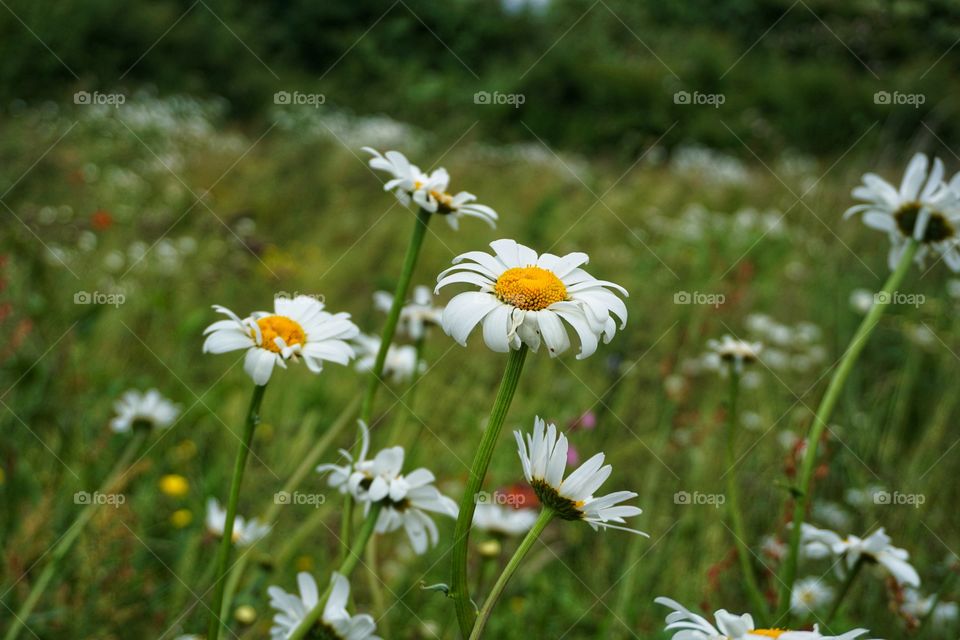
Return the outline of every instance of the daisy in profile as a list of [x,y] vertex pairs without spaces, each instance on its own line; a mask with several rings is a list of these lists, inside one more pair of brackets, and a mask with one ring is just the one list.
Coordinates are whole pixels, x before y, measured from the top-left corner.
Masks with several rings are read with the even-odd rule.
[[801,542],[805,556],[812,558],[831,558],[842,559],[847,571],[852,570],[860,560],[881,567],[895,579],[898,584],[919,587],[920,578],[916,570],[909,562],[909,553],[904,549],[892,546],[891,539],[882,527],[865,538],[850,535],[845,538],[830,530],[818,528],[803,522],[801,532]]
[[673,610],[667,615],[665,631],[674,632],[672,640],[767,640],[771,638],[782,640],[853,640],[867,633],[867,629],[856,629],[837,636],[827,636],[820,633],[816,624],[812,631],[797,631],[782,629],[757,629],[750,614],[734,615],[723,609],[714,612],[714,622],[710,622],[707,618],[693,612],[670,598],[658,597],[654,601]]
[[157,389],[151,389],[144,393],[137,390],[127,390],[113,406],[117,414],[110,422],[110,428],[116,433],[125,433],[137,428],[156,429],[161,429],[170,427],[180,414],[181,410],[180,406],[163,397]]
[[401,203],[406,206],[412,201],[425,211],[443,215],[454,230],[459,228],[459,218],[466,216],[477,217],[494,228],[498,215],[492,208],[475,202],[477,197],[465,190],[452,195],[448,190],[450,178],[448,172],[442,167],[428,174],[409,162],[402,153],[395,151],[387,151],[384,155],[368,146],[362,149],[373,156],[369,162],[371,168],[385,172],[391,177],[384,185],[384,190],[393,192]]
[[[415,341],[422,340],[430,327],[440,325],[443,309],[433,305],[433,295],[428,287],[420,285],[414,288],[412,299],[402,307],[398,323],[398,331]],[[385,291],[374,292],[374,307],[386,314],[390,311],[393,300],[393,294]]]
[[863,176],[863,184],[853,190],[852,195],[865,203],[853,206],[845,212],[844,218],[861,213],[863,221],[867,226],[887,233],[891,241],[889,265],[892,270],[896,267],[911,237],[921,243],[916,255],[916,261],[921,265],[929,253],[941,255],[951,270],[960,272],[960,254],[957,230],[960,223],[960,175],[954,177],[949,185],[944,183],[944,167],[940,159],[935,159],[931,168],[926,154],[916,153],[911,160],[898,189],[875,174],[869,172]]
[[[381,640],[375,635],[376,627],[374,619],[368,614],[350,615],[347,609],[350,593],[350,585],[346,577],[335,571],[331,577],[331,589],[321,617],[308,633],[307,637],[334,640]],[[273,619],[274,623],[270,630],[271,640],[287,640],[293,633],[311,610],[320,603],[320,595],[317,583],[309,573],[302,572],[297,575],[299,595],[287,592],[278,586],[269,586],[270,606],[277,610]]]
[[323,310],[324,304],[311,296],[298,296],[292,299],[281,297],[275,298],[274,312],[256,312],[244,320],[225,307],[214,305],[213,309],[229,317],[211,324],[204,332],[206,339],[203,346],[204,353],[224,353],[236,350],[246,350],[244,369],[257,385],[267,385],[275,365],[285,368],[288,360],[295,362],[302,359],[311,372],[321,373],[323,360],[345,365],[355,356],[354,351],[348,342],[359,334],[358,328],[350,321],[347,313],[332,314]]
[[616,331],[618,318],[623,329],[627,318],[626,306],[614,292],[627,296],[623,288],[611,282],[596,279],[580,267],[589,261],[585,253],[572,253],[562,257],[551,254],[538,255],[535,251],[508,239],[492,241],[493,255],[476,250],[456,257],[452,266],[439,274],[436,291],[450,284],[468,284],[477,286],[478,290],[457,294],[446,306],[442,318],[443,330],[463,346],[476,325],[483,323],[483,340],[492,351],[505,353],[524,344],[536,352],[543,342],[552,358],[569,349],[570,343],[564,323],[573,328],[580,340],[578,359],[586,358],[595,352],[600,340],[609,343]]
[[762,349],[762,344],[758,342],[749,342],[745,340],[737,339],[729,335],[724,335],[720,341],[708,340],[708,346],[722,361],[731,365],[738,374],[743,372],[744,365],[756,362]]
[[329,484],[344,493],[348,492],[359,502],[364,503],[364,514],[368,513],[373,505],[381,505],[374,531],[379,534],[389,533],[403,527],[415,552],[420,555],[439,541],[438,529],[428,513],[437,513],[455,518],[459,512],[455,502],[442,494],[434,485],[435,478],[432,472],[422,467],[406,474],[402,472],[405,454],[403,447],[396,446],[381,450],[371,459],[366,458],[369,447],[369,431],[361,421],[361,451],[357,460],[353,460],[348,451],[340,451],[347,461],[346,465],[323,464],[316,467],[319,473],[330,473]]
[[[417,349],[411,345],[397,345],[391,344],[387,351],[382,374],[383,378],[389,379],[393,384],[401,384],[410,381],[415,372],[422,373],[426,368],[426,364],[418,359]],[[358,358],[355,364],[356,370],[360,372],[370,372],[374,367],[381,343],[380,337],[363,334],[359,334],[353,341]]]
[[473,526],[478,529],[492,534],[504,536],[516,536],[524,534],[532,528],[538,516],[536,509],[522,508],[516,508],[511,506],[485,502],[477,504],[474,514]]
[[[232,540],[237,546],[244,547],[252,545],[267,535],[270,531],[271,527],[258,519],[253,518],[248,521],[238,514],[235,519],[232,534]],[[210,498],[207,503],[205,524],[208,531],[218,537],[222,537],[224,532],[227,514],[215,498]]]
[[812,576],[797,581],[794,585],[791,595],[791,611],[799,616],[811,613],[823,607],[834,599],[834,589],[817,578]]
[[643,512],[639,507],[619,504],[637,497],[637,493],[630,491],[619,491],[599,497],[593,495],[612,473],[612,465],[604,465],[604,453],[597,453],[564,479],[563,475],[567,464],[568,441],[565,435],[558,433],[554,424],[547,425],[537,416],[533,434],[522,435],[520,431],[514,431],[524,475],[542,504],[551,509],[562,519],[586,521],[594,530],[601,528],[619,529],[646,536],[647,534],[626,527],[624,518],[638,515]]

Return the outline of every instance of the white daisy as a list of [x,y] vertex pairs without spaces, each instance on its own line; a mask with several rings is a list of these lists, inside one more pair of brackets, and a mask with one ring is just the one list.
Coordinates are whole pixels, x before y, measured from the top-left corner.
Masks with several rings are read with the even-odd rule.
[[[271,526],[262,522],[258,518],[253,518],[248,521],[238,514],[235,518],[232,533],[232,541],[238,546],[243,547],[250,546],[264,537],[270,532]],[[208,498],[205,521],[208,531],[217,536],[222,538],[225,528],[227,513],[215,498]]]
[[[414,288],[412,299],[402,307],[398,322],[397,331],[416,341],[423,339],[431,326],[440,325],[443,309],[433,305],[433,294],[428,287],[420,285]],[[393,294],[383,291],[374,292],[374,306],[379,310],[385,313],[389,312],[392,306]]]
[[791,595],[791,609],[795,614],[802,615],[816,611],[833,600],[834,594],[834,589],[816,577],[808,577],[795,582]]
[[724,335],[721,341],[711,340],[708,341],[708,347],[714,351],[722,361],[732,364],[737,373],[742,373],[745,364],[749,364],[756,361],[762,348],[762,344],[758,342],[749,342],[745,340],[737,339],[729,335]]
[[620,529],[646,536],[645,533],[619,525],[626,524],[624,518],[639,515],[643,511],[635,506],[619,505],[619,503],[635,498],[638,494],[631,491],[620,491],[596,498],[594,493],[612,473],[612,465],[603,465],[604,453],[598,453],[585,462],[564,480],[563,475],[567,464],[568,442],[566,436],[558,433],[554,424],[545,425],[544,421],[537,416],[533,435],[526,434],[526,441],[520,431],[514,432],[525,477],[531,485],[542,504],[554,510],[559,517],[566,520],[584,520],[595,530],[602,528]]
[[944,170],[943,163],[936,158],[928,174],[929,160],[925,154],[917,153],[912,158],[903,177],[899,190],[875,174],[871,173],[863,175],[863,184],[853,190],[852,196],[867,203],[853,206],[844,213],[845,218],[862,212],[864,224],[887,233],[891,241],[889,263],[891,270],[895,267],[911,237],[921,242],[915,260],[921,265],[928,253],[941,254],[951,270],[960,272],[960,256],[957,226],[960,222],[960,175],[954,177],[948,185],[943,182]]
[[805,556],[812,558],[820,558],[829,557],[842,558],[848,572],[862,558],[866,561],[883,567],[901,585],[919,587],[920,581],[918,573],[908,562],[909,554],[906,550],[892,546],[890,538],[882,527],[863,539],[853,535],[843,538],[835,532],[825,529],[820,529],[807,523],[802,523],[801,542]]
[[623,288],[611,282],[596,279],[579,267],[590,259],[583,253],[572,253],[562,257],[551,254],[538,255],[535,251],[506,238],[490,243],[495,255],[474,251],[463,254],[453,260],[454,265],[439,274],[436,290],[453,283],[476,284],[480,290],[457,294],[446,306],[442,319],[443,330],[463,346],[468,336],[482,320],[484,342],[495,352],[507,352],[526,344],[535,352],[543,341],[552,357],[563,352],[571,345],[563,321],[573,327],[580,339],[579,360],[595,353],[600,338],[609,343],[616,331],[615,315],[623,328],[627,319],[627,307],[611,290],[627,295]]
[[522,508],[522,509],[490,503],[482,503],[476,505],[473,522],[475,528],[495,534],[510,536],[522,535],[531,529],[539,516],[535,509]]
[[757,629],[750,614],[734,615],[723,609],[714,612],[714,624],[670,598],[658,597],[654,601],[673,610],[666,618],[666,632],[676,631],[671,640],[768,640],[773,637],[782,640],[852,640],[868,633],[867,629],[856,629],[837,636],[827,636],[820,634],[817,626],[811,631],[797,631],[781,629]]
[[900,608],[902,612],[916,619],[923,619],[930,614],[932,623],[939,625],[946,625],[954,623],[957,619],[960,612],[960,606],[955,602],[940,601],[934,606],[934,596],[923,596],[917,589],[907,588],[904,592],[904,601]]
[[247,350],[244,368],[257,385],[266,385],[276,364],[286,369],[286,360],[298,361],[301,357],[311,372],[320,373],[324,359],[345,365],[354,357],[354,351],[347,342],[359,334],[358,328],[350,321],[347,313],[332,314],[323,310],[324,304],[310,296],[299,296],[292,299],[277,297],[274,302],[275,312],[256,312],[244,320],[225,307],[214,305],[214,309],[228,316],[228,320],[216,321],[203,332],[207,337],[203,346],[203,352],[216,354],[243,349]]
[[[401,384],[409,381],[417,370],[422,373],[426,367],[426,363],[419,361],[416,348],[410,345],[395,345],[391,344],[387,351],[382,376],[395,384]],[[355,364],[356,371],[367,372],[371,371],[374,367],[381,343],[381,338],[360,333],[353,341],[358,358]]]
[[443,215],[452,228],[457,229],[459,225],[459,218],[466,215],[479,218],[494,227],[498,216],[492,208],[475,202],[476,196],[463,190],[454,195],[448,192],[450,178],[448,172],[441,167],[428,174],[421,171],[417,166],[410,163],[402,153],[395,151],[388,151],[383,155],[368,146],[362,149],[374,156],[369,162],[371,168],[387,172],[392,177],[384,185],[385,190],[394,192],[399,201],[406,206],[412,201],[426,211]]
[[[322,616],[308,634],[309,638],[322,638],[332,640],[380,640],[379,636],[374,635],[376,628],[375,620],[368,614],[350,615],[346,608],[349,599],[350,587],[347,578],[335,571],[331,576],[331,592],[325,604]],[[285,640],[290,637],[311,610],[319,604],[320,596],[316,580],[308,573],[302,572],[297,575],[299,595],[289,593],[277,586],[269,586],[270,606],[278,610],[274,617],[274,625],[270,628],[271,640]]]
[[381,450],[370,460],[366,459],[369,446],[369,431],[361,421],[361,450],[358,458],[355,462],[347,451],[340,452],[348,460],[346,465],[323,464],[317,467],[317,472],[331,472],[328,482],[345,494],[348,490],[358,502],[363,502],[365,514],[373,504],[381,504],[381,509],[375,527],[376,533],[381,534],[404,528],[416,553],[421,554],[439,541],[438,528],[426,512],[440,513],[456,519],[459,511],[455,502],[443,494],[433,485],[435,477],[428,469],[420,468],[406,474],[402,473],[405,454],[403,447],[396,446]]
[[113,406],[117,414],[110,422],[110,427],[114,432],[123,433],[137,427],[156,428],[167,428],[172,425],[181,412],[180,406],[166,399],[155,389],[151,389],[144,393],[137,390],[127,390]]

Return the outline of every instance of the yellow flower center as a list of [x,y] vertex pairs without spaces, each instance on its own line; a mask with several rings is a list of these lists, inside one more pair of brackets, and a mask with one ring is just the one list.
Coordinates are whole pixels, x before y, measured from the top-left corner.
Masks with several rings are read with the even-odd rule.
[[763,637],[778,638],[783,634],[787,632],[787,629],[756,629],[749,632],[753,635],[757,635]]
[[522,309],[532,311],[542,310],[555,303],[566,300],[568,291],[562,281],[553,272],[535,266],[511,268],[504,272],[498,279],[495,285],[495,294],[502,301]]
[[261,347],[277,353],[282,351],[275,341],[278,336],[289,347],[297,344],[302,345],[306,342],[305,332],[299,323],[285,316],[272,315],[258,319],[257,323],[262,336]]

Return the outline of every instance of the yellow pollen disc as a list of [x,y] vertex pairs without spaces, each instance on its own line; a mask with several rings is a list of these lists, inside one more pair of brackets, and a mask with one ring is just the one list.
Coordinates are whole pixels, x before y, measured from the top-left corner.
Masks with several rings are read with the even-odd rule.
[[567,292],[565,285],[556,275],[549,271],[536,266],[511,268],[504,272],[498,279],[494,288],[496,296],[502,301],[513,305],[524,310],[535,311],[544,309],[554,303],[566,300]]
[[779,638],[783,634],[788,631],[784,629],[755,629],[750,632],[750,634],[765,637],[775,638]]
[[262,337],[261,347],[280,354],[280,349],[275,342],[275,337],[280,337],[288,347],[298,344],[303,345],[306,341],[305,332],[299,323],[285,316],[273,315],[258,319],[257,321]]

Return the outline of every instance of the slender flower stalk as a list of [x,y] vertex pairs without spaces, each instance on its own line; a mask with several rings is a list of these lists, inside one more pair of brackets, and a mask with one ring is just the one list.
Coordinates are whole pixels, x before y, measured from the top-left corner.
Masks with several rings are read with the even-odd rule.
[[751,561],[751,554],[747,541],[747,535],[740,503],[738,483],[734,469],[736,465],[736,439],[738,420],[737,411],[741,371],[735,362],[729,364],[730,382],[726,449],[726,487],[729,504],[728,512],[733,530],[738,556],[746,587],[753,608],[761,624],[765,622],[767,615],[767,604],[758,585]]
[[465,490],[461,499],[453,540],[451,591],[462,635],[469,637],[476,614],[470,598],[467,574],[467,556],[470,532],[476,506],[475,497],[480,490],[502,427],[517,387],[528,349],[525,344],[518,349],[510,351],[506,368],[485,429],[473,461]]
[[857,561],[852,568],[848,570],[847,575],[839,590],[828,614],[825,619],[825,624],[829,625],[834,619],[839,610],[842,603],[865,563],[864,557],[862,555]]
[[[84,508],[69,529],[59,540],[50,553],[50,559],[29,593],[27,598],[14,616],[10,626],[3,640],[16,640],[40,598],[55,577],[58,566],[69,551],[93,516],[98,505],[90,501]],[[135,432],[114,467],[101,487],[99,493],[109,493],[112,488],[124,475],[149,433],[148,428],[136,428]]]
[[[358,532],[356,540],[337,572],[348,578],[358,563],[367,544],[373,535],[382,506],[380,503],[374,503],[366,517],[363,524]],[[287,639],[290,640],[303,640],[317,621],[322,616],[325,604],[331,593],[331,587],[328,587],[317,604],[303,619],[300,624]]]
[[482,636],[485,627],[495,605],[505,588],[507,583],[516,571],[522,561],[546,527],[556,514],[552,508],[544,507],[539,515],[535,523],[518,547],[494,585],[490,593],[485,599],[469,637],[470,640],[479,640]]
[[[790,606],[792,588],[796,577],[801,533],[809,502],[812,478],[815,466],[818,446],[845,384],[855,364],[888,305],[875,303],[862,321],[842,358],[831,379],[827,391],[818,408],[812,425],[800,471],[799,482],[795,489],[795,504],[788,550],[782,571],[778,614],[778,618],[787,614]],[[910,239],[901,253],[898,263],[881,290],[877,295],[878,299],[889,299],[902,281],[910,267],[919,246],[918,240]]]
[[222,537],[216,560],[217,569],[215,578],[213,598],[207,636],[208,640],[218,640],[223,624],[220,617],[230,555],[233,544],[233,532],[243,475],[256,427],[259,422],[259,412],[266,386],[257,384],[254,388],[245,423],[243,439],[235,461]]

